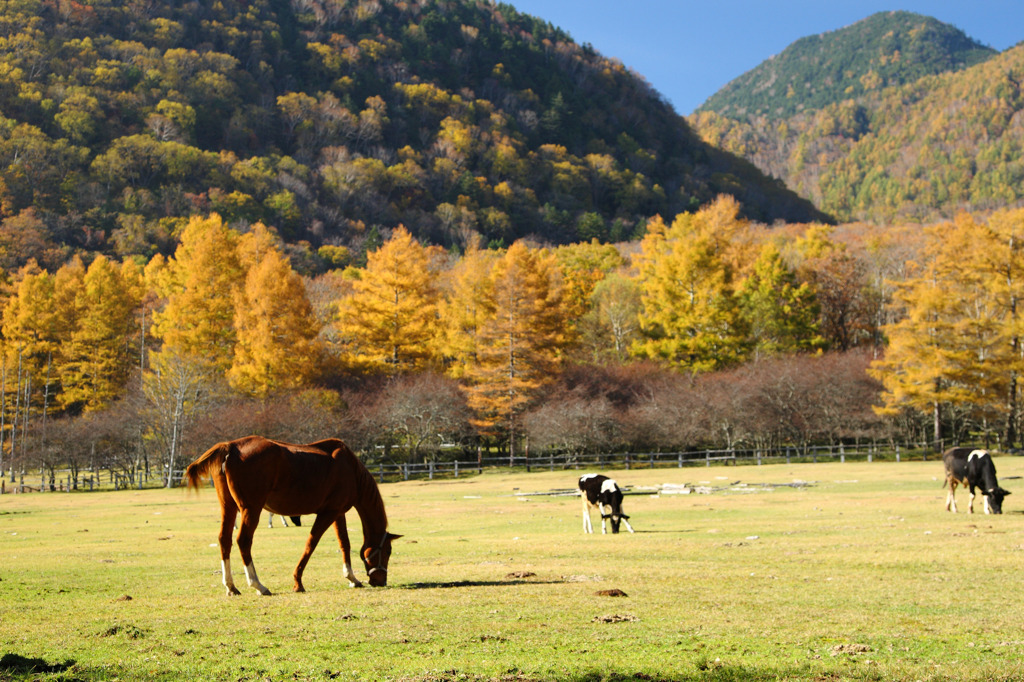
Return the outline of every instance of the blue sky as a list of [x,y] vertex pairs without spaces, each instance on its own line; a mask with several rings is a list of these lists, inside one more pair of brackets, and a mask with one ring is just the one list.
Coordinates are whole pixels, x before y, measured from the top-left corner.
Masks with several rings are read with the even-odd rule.
[[577,43],[589,43],[605,56],[614,57],[638,73],[671,102],[680,114],[687,115],[730,80],[753,68],[801,37],[842,28],[879,11],[904,10],[928,15],[959,28],[975,40],[1002,51],[1024,40],[1024,0],[898,0],[897,4],[864,0],[505,0],[522,12],[540,17],[568,32]]

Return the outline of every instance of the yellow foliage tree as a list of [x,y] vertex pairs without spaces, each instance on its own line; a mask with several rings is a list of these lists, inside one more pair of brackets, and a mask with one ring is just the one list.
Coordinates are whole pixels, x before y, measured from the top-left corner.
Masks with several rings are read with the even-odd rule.
[[491,277],[489,313],[479,326],[476,361],[466,366],[467,402],[477,415],[475,424],[483,433],[494,434],[504,430],[514,457],[518,416],[535,396],[538,389],[557,375],[566,322],[562,296],[561,276],[553,257],[528,248],[521,242],[514,243],[495,265]]
[[[87,411],[105,408],[117,399],[128,380],[135,358],[127,341],[134,337],[136,319],[135,314],[141,299],[140,290],[136,282],[127,280],[122,269],[101,255],[94,260],[81,280],[69,278],[65,281],[78,284],[74,304],[78,312],[77,324],[63,350],[59,370],[62,385],[61,402],[65,407],[80,405]],[[58,271],[58,283],[62,280]]]
[[721,207],[717,206],[712,213],[680,216],[668,228],[659,217],[649,222],[647,234],[641,244],[638,279],[642,293],[640,323],[644,339],[635,343],[631,351],[634,355],[658,360],[693,371],[710,371],[740,362],[747,354],[747,336],[744,321],[734,292],[733,277],[735,269],[727,263],[727,259],[737,261],[729,241],[709,227],[721,222]]
[[164,350],[180,355],[202,357],[219,371],[227,371],[233,362],[236,337],[234,326],[235,299],[245,277],[236,250],[238,235],[226,226],[218,215],[212,214],[208,218],[192,217],[181,237],[181,242],[174,255],[163,268],[154,268],[153,280],[161,288],[160,292],[167,300],[165,307],[154,315],[154,334],[163,341]]
[[431,266],[428,250],[419,244],[404,227],[399,226],[379,250],[369,253],[367,266],[354,283],[353,294],[338,303],[339,329],[344,339],[343,357],[350,365],[377,372],[395,372],[422,368],[434,358],[438,336],[436,274]]
[[305,292],[301,277],[293,271],[286,256],[275,248],[271,248],[249,269],[243,289],[239,292],[235,313],[236,345],[233,365],[228,373],[228,379],[234,388],[254,397],[264,398],[277,391],[295,389],[306,385],[315,375],[319,366],[320,353],[317,341],[319,326]]
[[497,259],[496,252],[472,247],[445,276],[445,293],[439,301],[439,318],[441,327],[440,342],[440,352],[446,361],[448,374],[455,378],[464,378],[468,366],[477,361],[481,326],[493,313],[493,304],[491,272]]

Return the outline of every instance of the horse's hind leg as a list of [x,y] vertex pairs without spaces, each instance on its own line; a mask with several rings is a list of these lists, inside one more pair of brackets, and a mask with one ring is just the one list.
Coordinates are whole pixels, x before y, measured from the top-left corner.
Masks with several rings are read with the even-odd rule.
[[218,539],[222,564],[222,580],[229,596],[241,594],[233,582],[230,562],[230,557],[232,541],[232,534],[238,510],[237,506],[230,495],[222,494],[221,486],[216,486],[220,498],[222,515],[221,524]]
[[236,541],[239,547],[243,562],[247,581],[250,587],[255,589],[263,595],[270,595],[271,593],[259,580],[252,559],[251,551],[253,535],[258,525],[260,509],[258,507],[255,512],[245,509],[241,509],[241,523]]
[[344,570],[345,576],[348,580],[351,587],[363,587],[362,583],[356,578],[351,565],[351,546],[347,531],[345,516],[341,515],[335,522],[335,526],[342,552],[344,565]]
[[314,523],[311,528],[303,554],[293,574],[295,583],[294,588],[294,592],[304,592],[305,590],[301,580],[304,569],[311,555],[315,549],[320,539],[329,526],[335,521],[335,517],[330,514],[321,513],[316,516]]

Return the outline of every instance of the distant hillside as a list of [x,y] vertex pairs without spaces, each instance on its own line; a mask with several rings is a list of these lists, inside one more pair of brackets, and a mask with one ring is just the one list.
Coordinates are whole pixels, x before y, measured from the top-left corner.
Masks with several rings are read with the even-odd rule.
[[903,11],[878,13],[845,28],[800,39],[775,56],[730,82],[698,108],[697,112],[714,112],[726,117],[739,120],[755,117],[786,119],[798,113],[812,111],[884,88],[912,82],[922,77],[963,69],[991,58],[998,52],[973,40],[958,29],[933,18]]
[[171,249],[184,218],[193,213],[216,211],[233,223],[265,222],[275,227],[313,267],[320,244],[350,247],[328,251],[335,260],[378,243],[379,234],[401,223],[428,242],[460,246],[476,235],[499,245],[527,235],[554,242],[630,239],[656,213],[671,215],[698,207],[724,191],[738,197],[749,217],[765,221],[822,218],[812,205],[742,160],[707,146],[644,80],[540,19],[482,0],[343,3],[325,0],[52,3],[27,0],[4,4],[0,50],[0,219],[0,267],[11,269],[32,255],[47,265],[83,248],[145,257]]
[[878,89],[781,120],[765,116],[733,118],[706,111],[691,116],[691,122],[706,141],[743,156],[838,219],[888,222],[896,220],[927,221],[949,217],[961,210],[981,211],[1024,203],[1024,99],[1020,85],[1024,76],[1024,44],[969,68],[920,78],[897,86]]

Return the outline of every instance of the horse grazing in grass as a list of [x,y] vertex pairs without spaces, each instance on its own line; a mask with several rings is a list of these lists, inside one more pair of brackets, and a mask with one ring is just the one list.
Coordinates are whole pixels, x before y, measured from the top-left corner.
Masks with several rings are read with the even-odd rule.
[[383,501],[374,478],[354,454],[340,439],[328,439],[305,445],[286,444],[255,436],[215,444],[186,469],[184,479],[189,487],[198,489],[204,477],[212,477],[221,506],[221,522],[219,538],[224,584],[229,595],[240,594],[233,581],[230,564],[231,536],[237,514],[241,511],[241,521],[236,539],[242,558],[248,584],[265,596],[271,593],[258,579],[251,555],[252,539],[263,509],[282,516],[316,515],[305,548],[293,575],[295,592],[304,592],[302,573],[323,534],[333,523],[342,549],[345,576],[353,587],[362,586],[352,571],[345,513],[354,506],[362,521],[364,540],[360,553],[371,586],[386,586],[392,540],[401,536],[389,534]]

